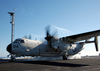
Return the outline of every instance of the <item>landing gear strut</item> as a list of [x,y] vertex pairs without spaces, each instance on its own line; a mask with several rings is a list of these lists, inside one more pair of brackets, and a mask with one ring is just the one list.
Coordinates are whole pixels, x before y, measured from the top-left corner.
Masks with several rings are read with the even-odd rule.
[[62,56],[63,60],[67,60],[68,55],[64,55]]
[[9,61],[14,62],[16,61],[16,60],[14,55],[11,55],[11,60]]

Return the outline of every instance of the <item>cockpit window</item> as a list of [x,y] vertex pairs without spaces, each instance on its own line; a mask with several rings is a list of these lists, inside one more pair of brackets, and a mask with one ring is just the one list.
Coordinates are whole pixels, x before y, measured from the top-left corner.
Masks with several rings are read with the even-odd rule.
[[22,43],[24,43],[24,40],[19,41]]
[[14,43],[18,43],[18,39],[17,38],[14,42]]
[[25,43],[23,39],[17,39],[13,42],[16,43]]

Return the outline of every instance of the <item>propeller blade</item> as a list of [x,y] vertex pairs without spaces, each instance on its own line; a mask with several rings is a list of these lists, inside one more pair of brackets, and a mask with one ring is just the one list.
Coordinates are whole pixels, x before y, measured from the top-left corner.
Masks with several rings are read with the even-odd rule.
[[29,35],[29,39],[31,39],[32,38],[30,33]]
[[50,35],[50,26],[47,26],[46,29],[46,36],[49,37]]
[[47,26],[46,29],[46,35],[45,39],[48,41],[50,41],[52,37],[51,38],[50,31],[50,26]]
[[57,29],[53,30],[52,36],[56,36],[58,33]]
[[56,32],[58,32],[56,28],[54,28],[49,25],[49,26],[46,27],[46,35],[45,39],[50,43],[51,43],[51,39],[54,39],[55,41],[55,35],[59,34]]
[[24,38],[27,39],[27,35],[25,35]]

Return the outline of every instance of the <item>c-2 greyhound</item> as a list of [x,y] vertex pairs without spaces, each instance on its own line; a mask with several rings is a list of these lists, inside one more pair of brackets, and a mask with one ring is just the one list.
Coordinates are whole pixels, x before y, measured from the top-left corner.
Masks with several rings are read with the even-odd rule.
[[[63,60],[66,60],[68,56],[74,55],[78,53],[83,49],[85,44],[88,43],[95,43],[96,51],[98,51],[99,50],[98,45],[98,37],[100,34],[100,30],[93,31],[79,34],[69,36],[65,37],[56,37],[52,35],[50,35],[50,27],[48,27],[47,31],[46,29],[46,34],[45,41],[32,40],[24,38],[19,38],[14,41],[15,42],[10,43],[7,47],[7,51],[10,53],[11,57],[11,61],[14,61],[15,59],[15,57],[26,56],[30,56],[35,57],[33,56],[38,56],[53,57],[51,56],[55,57],[62,56]],[[94,40],[93,41],[87,40],[91,38],[94,37]],[[85,40],[84,42],[82,41]],[[79,42],[80,41],[82,42]]]

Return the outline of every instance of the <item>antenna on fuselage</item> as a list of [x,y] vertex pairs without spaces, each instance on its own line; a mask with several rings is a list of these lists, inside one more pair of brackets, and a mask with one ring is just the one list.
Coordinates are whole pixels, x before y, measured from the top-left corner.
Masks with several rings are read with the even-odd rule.
[[11,32],[12,30],[11,35],[11,42],[13,42],[14,34],[14,19],[15,13],[13,12],[8,12],[9,15],[10,13],[11,19],[13,21],[9,22],[12,24],[12,29]]

